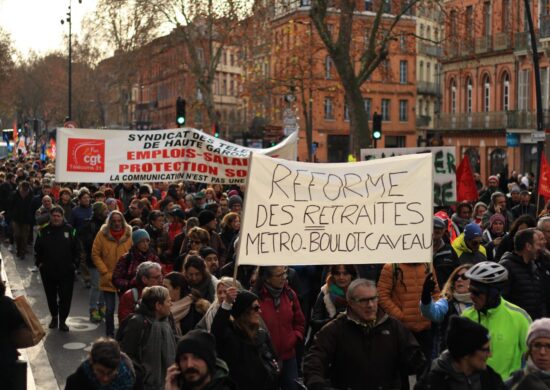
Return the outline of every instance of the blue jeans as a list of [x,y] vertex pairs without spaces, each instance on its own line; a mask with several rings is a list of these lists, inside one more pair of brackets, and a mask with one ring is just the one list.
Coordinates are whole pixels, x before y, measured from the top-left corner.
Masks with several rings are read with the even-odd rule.
[[98,289],[99,283],[99,271],[94,267],[89,267],[90,274],[90,278],[91,286],[89,296],[89,307],[90,311],[94,309],[98,309],[101,307],[105,306],[104,293]]
[[106,307],[105,326],[106,324],[106,336],[110,337],[114,337],[114,314],[116,306],[116,292],[111,292],[103,291]]
[[281,375],[280,380],[281,390],[297,390],[297,385],[295,381],[298,377],[298,369],[296,357],[286,360],[282,361]]

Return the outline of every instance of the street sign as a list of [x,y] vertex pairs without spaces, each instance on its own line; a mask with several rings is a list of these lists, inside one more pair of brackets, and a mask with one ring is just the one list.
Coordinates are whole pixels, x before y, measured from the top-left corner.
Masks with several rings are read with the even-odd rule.
[[506,136],[507,147],[518,147],[520,142],[520,138],[518,133],[508,133],[507,131]]
[[541,131],[535,131],[531,133],[531,140],[534,142],[541,142],[545,141],[545,136],[546,136],[545,132]]
[[297,117],[293,109],[289,108],[286,108],[283,112],[283,122],[284,132],[285,136],[287,136],[298,129]]

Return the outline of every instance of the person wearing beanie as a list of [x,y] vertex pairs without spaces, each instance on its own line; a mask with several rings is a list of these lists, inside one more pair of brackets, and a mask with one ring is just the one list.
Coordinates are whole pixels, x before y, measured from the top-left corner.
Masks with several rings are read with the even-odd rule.
[[117,289],[120,296],[131,288],[136,286],[136,282],[135,278],[138,267],[141,263],[148,261],[160,264],[160,260],[155,251],[150,246],[150,238],[148,232],[143,229],[137,229],[132,234],[132,246],[129,251],[120,258],[116,265],[112,278],[113,284]]
[[537,208],[535,204],[531,203],[531,193],[526,190],[522,190],[519,195],[520,199],[518,204],[512,208],[511,207],[511,212],[515,220],[522,215],[529,215],[536,219],[537,215]]
[[430,369],[415,386],[414,390],[436,389],[468,390],[472,389],[487,390],[496,390],[505,389],[502,379],[487,363],[488,359],[491,354],[489,333],[486,328],[468,319],[454,316],[450,318],[447,334],[447,342],[448,350],[444,351],[437,359],[433,361]]
[[509,193],[507,197],[507,209],[511,210],[520,203],[520,197],[521,189],[519,185],[515,183],[511,185],[511,187]]
[[433,233],[432,237],[433,245],[433,264],[436,274],[436,278],[441,287],[445,284],[453,270],[460,265],[459,264],[458,257],[450,244],[444,241],[443,237],[447,227],[447,223],[438,216],[433,216]]
[[499,246],[502,242],[507,233],[505,230],[505,226],[506,220],[502,214],[493,214],[490,218],[489,222],[489,226],[483,231],[482,238],[482,243],[485,248],[488,261],[494,261]]
[[229,375],[240,390],[274,390],[279,389],[279,379],[280,369],[272,345],[269,333],[261,327],[262,322],[260,312],[260,306],[257,295],[245,290],[238,291],[236,287],[231,287],[226,290],[226,296],[214,317],[211,328],[211,333],[215,336],[217,355],[226,362],[229,369]]
[[508,389],[521,390],[541,390],[550,389],[550,318],[543,318],[535,321],[530,325],[526,341],[528,350],[527,355],[527,361],[524,368],[513,373],[511,377],[506,383]]
[[499,191],[499,180],[498,176],[494,175],[490,175],[488,179],[488,185],[486,189],[482,191],[481,190],[479,201],[481,201],[485,203],[485,204],[489,204],[491,200],[492,195],[496,192]]
[[230,212],[234,212],[240,215],[242,210],[243,202],[242,198],[238,195],[233,195],[229,197],[228,202],[228,207]]
[[99,273],[92,259],[91,253],[94,240],[101,227],[105,222],[109,211],[105,203],[101,202],[96,202],[92,207],[93,212],[91,218],[85,220],[82,226],[76,230],[76,236],[79,242],[79,257],[81,262],[86,262],[90,275],[90,280],[86,287],[90,288],[89,297],[89,305],[90,321],[94,323],[100,323],[105,313],[106,308],[103,294],[99,289]]
[[533,227],[519,231],[514,238],[514,251],[505,253],[502,257],[499,263],[508,270],[509,278],[508,286],[503,295],[506,300],[521,307],[529,314],[532,319],[537,319],[546,315],[546,297],[545,288],[543,284],[544,276],[543,271],[534,264],[543,245],[540,234]]
[[199,219],[199,226],[208,232],[210,236],[210,241],[208,246],[215,250],[218,256],[218,259],[225,258],[226,248],[218,231],[218,221],[215,214],[209,210],[202,210],[198,217]]
[[168,369],[167,373],[165,390],[193,390],[197,389],[214,390],[224,390],[237,389],[236,385],[229,377],[229,371],[226,364],[223,360],[216,358],[215,339],[211,334],[203,330],[196,329],[189,332],[180,340],[176,350],[176,363]]
[[483,214],[487,211],[488,208],[486,204],[482,202],[478,202],[474,205],[473,218],[473,222],[481,226]]
[[202,247],[199,252],[199,254],[204,260],[207,268],[210,274],[218,278],[220,266],[219,265],[219,259],[217,251],[210,247]]
[[527,349],[525,343],[526,338],[531,319],[526,311],[502,298],[502,294],[508,283],[509,273],[505,267],[498,263],[486,261],[476,264],[464,274],[470,281],[469,291],[473,305],[462,313],[463,317],[467,318],[485,327],[491,336],[491,350],[492,354],[489,358],[488,363],[505,381],[513,372],[521,368],[524,355]]
[[482,229],[478,224],[471,222],[465,226],[464,231],[452,242],[452,246],[456,253],[460,264],[475,264],[487,260],[485,247],[481,246],[482,240]]

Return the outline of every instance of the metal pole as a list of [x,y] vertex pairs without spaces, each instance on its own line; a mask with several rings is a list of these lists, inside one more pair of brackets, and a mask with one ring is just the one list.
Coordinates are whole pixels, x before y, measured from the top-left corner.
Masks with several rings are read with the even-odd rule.
[[[533,63],[535,78],[536,104],[536,113],[537,131],[544,131],[541,87],[540,73],[538,52],[537,45],[537,38],[535,34],[529,0],[524,0],[526,15],[530,34]],[[541,161],[542,153],[544,153],[544,141],[537,141],[537,170],[534,190],[534,194],[537,200],[538,205],[538,191],[541,166]]]
[[69,16],[68,20],[69,28],[69,43],[68,64],[68,117],[70,121],[72,118],[72,10],[71,5],[72,1],[70,1],[69,8]]

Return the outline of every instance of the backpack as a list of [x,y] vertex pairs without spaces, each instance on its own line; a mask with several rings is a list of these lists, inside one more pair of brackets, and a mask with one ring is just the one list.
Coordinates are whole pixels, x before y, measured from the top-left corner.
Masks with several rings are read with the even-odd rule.
[[[124,318],[122,322],[120,323],[115,336],[115,340],[120,343],[122,340],[124,333],[124,331],[129,321],[134,315],[135,314],[131,314]],[[137,288],[131,288],[134,304],[134,313],[139,307],[139,296]]]

